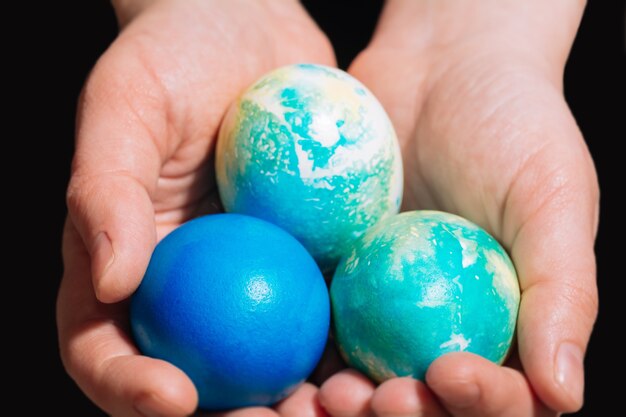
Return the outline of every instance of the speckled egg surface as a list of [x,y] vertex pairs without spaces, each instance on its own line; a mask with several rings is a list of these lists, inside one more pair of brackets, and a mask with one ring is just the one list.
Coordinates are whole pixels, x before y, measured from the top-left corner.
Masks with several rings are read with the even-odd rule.
[[335,339],[342,354],[351,366],[365,373],[378,382],[397,376],[409,376],[423,380],[428,366],[437,358],[445,353],[461,351],[472,352],[500,364],[505,360],[514,336],[520,296],[517,277],[513,264],[503,247],[483,229],[463,218],[448,213],[433,211],[413,211],[400,214],[379,223],[360,238],[353,250],[340,261],[331,285],[331,294]]
[[302,245],[289,234],[276,226],[260,219],[236,214],[220,214],[196,218],[175,229],[156,246],[143,281],[132,298],[130,313],[132,334],[142,354],[168,361],[182,369],[193,381],[198,391],[200,408],[211,410],[226,409],[236,407],[273,404],[286,396],[308,377],[321,357],[327,338],[330,319],[330,308],[327,288],[318,266]]
[[219,192],[226,211],[249,214],[265,219],[282,227],[301,241],[324,270],[334,267],[351,242],[379,220],[398,212],[402,196],[402,163],[396,135],[386,113],[375,97],[357,80],[339,69],[309,64],[298,64],[279,68],[267,74],[245,91],[229,110],[221,126],[216,153],[216,170]]

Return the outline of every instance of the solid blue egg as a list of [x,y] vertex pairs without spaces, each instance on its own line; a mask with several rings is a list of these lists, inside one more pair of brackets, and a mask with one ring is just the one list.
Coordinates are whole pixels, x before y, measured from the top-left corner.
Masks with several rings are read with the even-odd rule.
[[142,282],[132,299],[130,313],[132,333],[142,354],[168,361],[180,368],[190,377],[198,390],[200,409],[216,410],[247,406],[273,404],[290,394],[311,374],[321,357],[327,338],[330,319],[329,295],[323,276],[312,257],[296,239],[279,227],[260,219],[238,214],[217,214],[200,217],[183,224],[168,235],[156,246]]

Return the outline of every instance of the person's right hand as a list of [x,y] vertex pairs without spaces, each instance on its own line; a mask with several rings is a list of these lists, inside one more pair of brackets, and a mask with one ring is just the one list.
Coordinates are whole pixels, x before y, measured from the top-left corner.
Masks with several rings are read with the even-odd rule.
[[[191,414],[197,406],[197,395],[192,383],[182,371],[163,361],[141,356],[129,337],[126,300],[139,285],[156,242],[179,224],[193,217],[219,209],[213,171],[209,162],[218,128],[225,110],[240,92],[262,74],[278,66],[299,62],[308,62],[335,65],[331,45],[297,1],[247,0],[168,0],[124,1],[116,10],[124,29],[96,65],[86,83],[78,107],[76,149],[68,192],[68,217],[63,238],[64,275],[57,301],[57,319],[61,356],[68,372],[82,390],[94,403],[113,416],[179,416]],[[322,412],[315,402],[316,388],[306,383],[279,406],[281,414],[316,415]],[[271,409],[237,410],[232,415],[275,415]]]

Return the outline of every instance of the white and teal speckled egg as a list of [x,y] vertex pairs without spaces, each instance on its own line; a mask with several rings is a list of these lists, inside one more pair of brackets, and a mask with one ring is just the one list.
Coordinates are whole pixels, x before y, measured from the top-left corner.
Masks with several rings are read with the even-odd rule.
[[379,383],[393,377],[411,376],[423,380],[430,363],[445,353],[464,351],[480,355],[498,364],[505,360],[513,342],[520,299],[520,290],[514,265],[503,247],[483,229],[466,219],[449,213],[433,211],[411,211],[384,220],[366,232],[337,266],[331,285],[331,299],[335,341],[346,361]]
[[314,64],[298,64],[279,68],[265,75],[244,92],[231,107],[221,126],[216,150],[216,175],[221,199],[226,211],[257,216],[280,226],[296,237],[307,249],[323,269],[333,268],[352,242],[380,220],[398,212],[402,198],[403,176],[400,148],[391,122],[378,100],[357,80],[342,70]]

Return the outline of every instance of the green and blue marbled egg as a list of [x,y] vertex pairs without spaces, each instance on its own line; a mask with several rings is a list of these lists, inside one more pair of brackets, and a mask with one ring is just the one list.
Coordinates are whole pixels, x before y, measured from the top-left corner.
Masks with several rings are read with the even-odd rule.
[[398,142],[389,118],[376,98],[359,82],[344,71],[319,65],[302,64],[283,67],[270,72],[248,88],[230,108],[220,130],[216,153],[216,173],[219,192],[226,211],[257,216],[280,226],[296,237],[307,249],[324,270],[334,267],[352,242],[378,221],[398,212],[401,202],[403,181],[402,164]]
[[472,352],[500,364],[506,359],[514,336],[520,297],[519,285],[513,264],[503,247],[483,229],[463,218],[448,213],[432,211],[414,211],[400,214],[380,222],[360,238],[351,252],[340,261],[331,284],[331,300],[336,341],[343,356],[351,366],[365,373],[378,382],[397,376],[410,376],[422,380],[430,364],[444,353],[461,351]]

